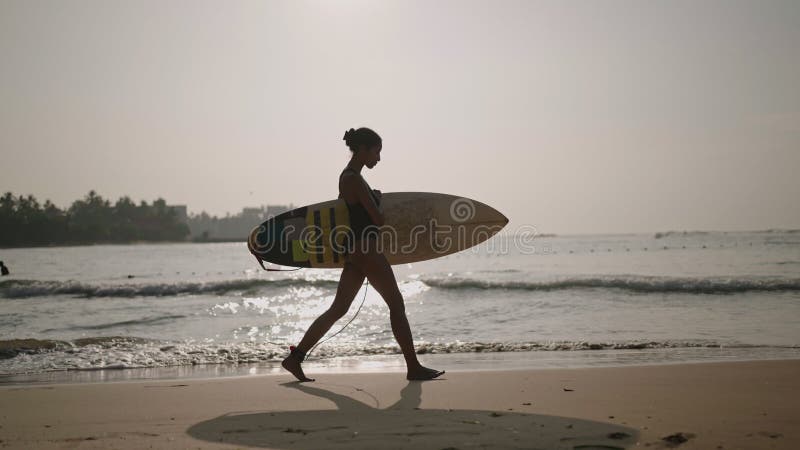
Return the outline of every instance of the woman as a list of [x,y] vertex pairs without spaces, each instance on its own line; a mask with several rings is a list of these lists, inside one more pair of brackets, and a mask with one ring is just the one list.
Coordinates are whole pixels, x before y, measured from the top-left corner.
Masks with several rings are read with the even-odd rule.
[[371,169],[379,162],[383,142],[377,133],[368,128],[350,129],[345,133],[344,139],[352,154],[351,159],[339,177],[339,197],[344,199],[349,211],[352,233],[355,240],[346,250],[345,261],[336,295],[330,308],[317,318],[309,328],[301,341],[282,362],[282,366],[289,371],[300,381],[315,381],[305,376],[301,366],[306,354],[332,326],[336,321],[345,315],[365,278],[377,290],[389,307],[392,330],[404,356],[407,367],[407,380],[428,380],[440,376],[445,372],[423,367],[417,359],[409,324],[405,313],[404,302],[391,267],[386,258],[378,249],[375,233],[364,233],[365,229],[384,226],[384,216],[380,206],[380,191],[372,191],[361,175],[361,170],[365,166]]

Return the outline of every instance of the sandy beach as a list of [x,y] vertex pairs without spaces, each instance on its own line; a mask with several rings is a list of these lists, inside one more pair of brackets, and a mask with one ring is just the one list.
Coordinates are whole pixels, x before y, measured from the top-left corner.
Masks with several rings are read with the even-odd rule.
[[300,384],[283,375],[196,380],[13,386],[0,388],[0,446],[21,449],[52,448],[132,449],[147,448],[240,448],[244,447],[304,449],[371,448],[501,448],[596,449],[601,448],[794,449],[800,447],[800,360],[788,360],[579,369],[452,372],[433,382],[406,382],[401,373],[321,374],[315,383]]

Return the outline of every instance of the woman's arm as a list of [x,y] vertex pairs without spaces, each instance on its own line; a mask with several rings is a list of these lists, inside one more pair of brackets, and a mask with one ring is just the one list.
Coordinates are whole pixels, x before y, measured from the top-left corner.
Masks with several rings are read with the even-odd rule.
[[358,199],[369,215],[373,223],[380,227],[385,224],[385,219],[382,210],[375,202],[365,183],[357,175],[346,175],[343,179],[344,187],[350,192],[355,193]]

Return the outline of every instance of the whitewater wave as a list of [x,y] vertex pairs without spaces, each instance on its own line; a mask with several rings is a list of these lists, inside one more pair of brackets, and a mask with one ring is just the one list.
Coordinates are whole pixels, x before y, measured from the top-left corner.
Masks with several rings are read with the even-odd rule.
[[[278,362],[286,356],[288,350],[285,344],[266,342],[218,343],[210,342],[167,342],[134,337],[114,336],[87,338],[70,341],[25,339],[0,341],[0,375],[49,372],[54,371],[147,368],[207,364],[228,364]],[[607,342],[565,341],[518,342],[473,342],[421,343],[416,346],[418,354],[494,353],[505,352],[570,351],[622,350],[701,348],[799,348],[795,347],[758,346],[710,341],[650,341],[632,340]],[[379,345],[328,344],[320,346],[309,359],[377,355],[400,355],[400,349],[395,345]]]
[[[546,291],[578,289],[617,289],[641,293],[732,294],[752,291],[781,292],[800,292],[800,278],[689,278],[628,275],[616,276],[575,277],[547,280],[489,280],[456,276],[418,278],[426,287],[442,289],[455,289]],[[251,293],[263,289],[278,289],[292,287],[319,287],[333,289],[337,287],[339,281],[327,279],[286,278],[282,279],[250,279],[195,283],[188,282],[172,283],[105,285],[66,281],[38,280],[9,280],[0,282],[0,298],[18,299],[64,295],[83,298],[106,297],[159,297],[202,294],[221,295],[232,293]],[[519,270],[505,271],[482,271],[494,273],[515,273]]]
[[522,281],[518,280],[492,281],[460,277],[437,277],[421,278],[423,283],[433,288],[448,289],[518,290],[531,291],[545,291],[596,288],[605,289],[617,289],[640,293],[679,293],[702,294],[731,294],[752,291],[784,291],[788,292],[800,291],[800,279],[722,278],[691,278],[634,276],[602,276],[598,277],[580,277],[539,281]]
[[9,280],[0,282],[0,298],[19,298],[42,297],[61,295],[89,298],[94,297],[138,297],[143,296],[156,297],[199,294],[209,294],[220,295],[232,292],[245,292],[265,288],[277,288],[310,286],[336,288],[338,281],[322,279],[287,278],[270,280],[264,279],[252,279],[234,280],[199,283],[165,283],[143,284],[100,285],[70,281],[32,280]]

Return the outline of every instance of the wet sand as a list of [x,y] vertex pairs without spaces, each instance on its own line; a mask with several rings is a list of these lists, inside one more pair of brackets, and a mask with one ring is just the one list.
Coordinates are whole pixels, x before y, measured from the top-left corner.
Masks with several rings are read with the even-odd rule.
[[789,360],[578,369],[453,372],[436,381],[408,383],[400,373],[320,374],[315,383],[298,384],[285,375],[171,381],[12,386],[0,387],[0,447],[25,449],[48,448],[130,449],[149,448],[243,448],[337,449],[412,448],[440,449],[499,448],[589,449],[629,448],[732,449],[800,449],[800,360]]

